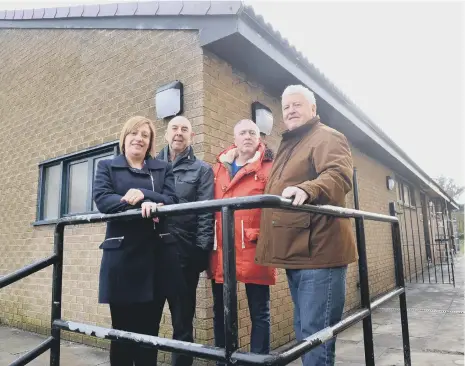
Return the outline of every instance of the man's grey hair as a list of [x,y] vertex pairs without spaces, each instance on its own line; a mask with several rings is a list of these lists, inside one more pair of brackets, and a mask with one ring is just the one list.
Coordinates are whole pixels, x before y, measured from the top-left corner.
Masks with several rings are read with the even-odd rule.
[[302,85],[290,85],[285,88],[285,89],[282,95],[282,97],[292,94],[300,94],[304,95],[307,100],[308,100],[310,104],[315,105],[316,105],[316,100],[313,92],[311,91],[307,88]]
[[236,133],[237,127],[241,124],[245,122],[248,122],[254,125],[256,130],[258,134],[260,134],[260,130],[258,126],[255,122],[249,119],[242,119],[235,124],[234,129],[234,134]]

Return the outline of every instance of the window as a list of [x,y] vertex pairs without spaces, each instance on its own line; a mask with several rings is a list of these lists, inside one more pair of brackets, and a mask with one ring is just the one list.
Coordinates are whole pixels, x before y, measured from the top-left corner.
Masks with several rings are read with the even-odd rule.
[[403,194],[403,201],[406,205],[410,206],[411,199],[410,198],[410,187],[408,185],[404,184],[402,184]]
[[416,203],[415,196],[415,192],[410,185],[406,183],[399,180],[397,180],[397,197],[398,201],[406,206],[411,207],[415,207]]
[[98,163],[100,160],[112,158],[118,153],[118,147],[116,142],[107,144],[76,153],[43,162],[39,166],[39,184],[38,207],[37,218],[38,222],[47,222],[68,215],[93,212],[97,211],[92,198],[93,183],[95,176]]
[[403,186],[401,182],[399,181],[397,181],[396,187],[397,197],[397,201],[399,202],[403,202]]

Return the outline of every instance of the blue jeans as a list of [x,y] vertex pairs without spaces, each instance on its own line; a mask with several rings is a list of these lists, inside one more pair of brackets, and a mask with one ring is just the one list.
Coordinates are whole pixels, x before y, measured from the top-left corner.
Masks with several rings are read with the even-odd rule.
[[[250,346],[251,352],[262,354],[269,354],[270,350],[270,335],[271,331],[270,310],[270,289],[268,285],[249,284],[245,284],[246,291],[250,315],[252,324]],[[223,284],[212,281],[213,299],[214,303],[213,307],[214,315],[214,328],[215,346],[220,347],[225,347],[224,328],[224,314],[223,291]]]
[[[286,272],[289,286],[294,306],[294,328],[297,340],[300,341],[313,334],[327,327],[335,324],[341,320],[345,301],[345,294],[347,266],[330,268],[320,269],[305,269],[301,270],[287,269]],[[334,338],[319,346],[302,356],[302,360],[303,366],[333,366],[335,362],[335,344],[336,340]]]

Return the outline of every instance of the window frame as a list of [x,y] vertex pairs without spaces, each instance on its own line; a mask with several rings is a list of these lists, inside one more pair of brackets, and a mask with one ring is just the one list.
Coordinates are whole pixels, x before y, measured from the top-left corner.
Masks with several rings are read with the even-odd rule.
[[[87,161],[88,165],[88,179],[87,177],[88,192],[92,192],[94,177],[94,170],[95,160],[110,154],[115,156],[119,154],[119,141],[113,141],[92,147],[76,152],[43,161],[38,164],[39,172],[37,199],[36,220],[32,225],[35,226],[54,224],[63,217],[81,214],[88,214],[97,212],[97,210],[92,211],[92,194],[88,194],[86,201],[86,211],[68,214],[69,205],[68,198],[70,186],[69,187],[70,166],[83,161]],[[44,219],[45,197],[45,173],[46,169],[56,165],[60,166],[60,180],[58,196],[58,218],[52,219]]]
[[[415,194],[414,185],[410,183],[406,180],[397,176],[396,179],[397,190],[396,192],[397,198],[397,202],[401,205],[405,207],[415,209],[416,207],[416,199]],[[407,204],[405,201],[405,193],[404,189],[407,189],[408,193],[409,202]],[[400,199],[398,198],[400,192]]]

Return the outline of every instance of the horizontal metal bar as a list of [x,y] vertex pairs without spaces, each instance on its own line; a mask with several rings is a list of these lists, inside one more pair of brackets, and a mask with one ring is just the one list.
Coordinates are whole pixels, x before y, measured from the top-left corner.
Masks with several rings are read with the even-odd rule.
[[9,365],[12,366],[22,366],[27,364],[36,358],[43,353],[50,349],[51,345],[53,341],[53,337],[49,337],[43,342],[38,346],[24,355],[19,358]]
[[26,266],[12,273],[0,277],[0,289],[9,285],[23,278],[28,276],[49,266],[55,263],[57,259],[56,254]]
[[235,361],[239,364],[252,365],[285,365],[297,359],[305,353],[325,342],[329,340],[344,330],[360,321],[371,313],[368,309],[363,309],[352,314],[333,326],[325,328],[301,341],[289,349],[279,354],[264,355],[256,354],[248,352],[248,353],[237,351],[231,355],[231,359]]
[[353,218],[363,218],[367,220],[393,223],[398,222],[398,218],[394,216],[387,215],[374,213],[371,212],[353,209],[336,206],[326,205],[310,205],[294,206],[291,204],[291,200],[289,200],[282,198],[283,203],[279,208],[284,208],[301,211],[305,211],[315,213],[338,217]]
[[[183,214],[199,213],[220,211],[222,207],[229,207],[235,210],[241,209],[262,208],[277,208],[316,213],[339,217],[353,218],[358,217],[370,220],[389,222],[398,222],[397,217],[335,206],[325,205],[318,206],[312,205],[293,206],[291,200],[275,195],[257,195],[253,196],[223,199],[193,202],[162,206],[158,207],[153,216],[173,216]],[[113,214],[94,214],[70,216],[59,219],[56,225],[64,225],[102,222],[112,220],[127,220],[141,218],[141,211],[139,210],[129,210],[124,212]]]
[[381,305],[395,297],[405,292],[405,288],[401,287],[393,290],[386,294],[378,298],[374,301],[371,304],[371,309],[373,310],[377,308]]
[[[130,341],[145,345],[154,347],[161,350],[175,352],[211,360],[222,361],[226,361],[225,350],[221,348],[152,336],[106,328],[68,321],[60,320],[53,321],[53,326],[60,329],[105,339],[125,341]],[[339,322],[333,326],[324,329],[308,337],[282,353],[277,355],[272,354],[265,355],[248,352],[236,351],[231,356],[231,360],[240,364],[249,365],[285,365],[295,360],[312,349],[334,337],[346,329],[362,320],[370,314],[370,310],[366,309],[360,309]],[[393,298],[405,292],[405,288],[396,288],[371,303],[371,308],[374,309]]]
[[219,361],[226,361],[225,350],[221,348],[164,338],[153,336],[106,328],[74,322],[61,320],[55,320],[52,326],[60,329],[105,339],[120,341],[130,341],[141,345],[153,347],[165,351],[176,352],[195,357],[200,357],[204,359]]
[[289,350],[279,355],[278,356],[278,360],[274,364],[284,365],[290,363],[317,346],[331,339],[344,330],[357,323],[369,315],[370,311],[368,309],[358,310],[358,311],[342,320],[333,326],[332,327],[328,327],[316,333],[300,342]]
[[[263,355],[251,353],[246,353],[238,351],[232,354],[232,359],[241,364],[252,365],[285,365],[295,360],[312,349],[336,336],[338,334],[362,320],[370,314],[370,310],[366,309],[361,309],[352,314],[331,327],[328,327],[316,333],[288,349],[277,355]],[[371,303],[372,310],[393,298],[405,292],[405,288],[396,288]]]

